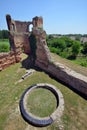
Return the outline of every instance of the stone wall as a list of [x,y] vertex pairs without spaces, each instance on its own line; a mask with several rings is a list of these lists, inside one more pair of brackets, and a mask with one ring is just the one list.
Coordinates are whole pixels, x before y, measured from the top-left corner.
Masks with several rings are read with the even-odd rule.
[[17,34],[17,32],[14,36],[15,50],[15,51],[22,52],[23,50],[24,53],[29,55],[30,54],[30,50],[29,39],[28,41],[29,35],[27,34]]
[[14,52],[10,52],[8,53],[0,53],[0,71],[7,67],[9,67],[11,65],[20,61],[20,55],[18,56],[17,54],[16,56]]
[[24,53],[29,54],[30,54],[30,50],[29,41],[28,39],[30,34],[29,29],[29,25],[33,23],[28,21],[28,22],[23,21],[25,22],[13,20],[10,15],[6,15],[6,17],[9,33],[9,38],[11,49],[12,50],[16,51],[15,52],[19,50],[20,52],[20,48],[22,50],[23,48],[24,52]]
[[32,22],[33,24],[34,29],[35,28],[40,28],[38,29],[43,28],[43,18],[41,17],[36,17],[38,16],[34,17]]
[[37,62],[36,60],[36,66],[40,67],[41,69],[48,73],[56,79],[70,88],[74,89],[76,91],[82,95],[87,99],[87,77],[83,75],[72,70],[66,66],[64,66],[64,65],[57,62],[52,62],[50,59],[50,63],[49,61],[48,66],[44,66],[44,64],[38,60]]
[[50,52],[47,46],[46,39],[46,32],[43,30],[38,29],[34,28],[33,29],[33,33],[36,37],[37,41],[36,46],[37,44],[36,54],[36,58],[35,65],[39,67],[43,70],[48,73],[59,81],[73,89],[82,95],[84,95],[87,100],[87,77],[74,71],[66,66],[57,62],[53,62],[51,58]]
[[87,98],[87,77],[72,70],[66,66],[64,66],[64,65],[57,62],[55,63],[50,63],[47,70],[49,72],[55,77],[59,80],[63,82],[64,84],[68,85],[68,86],[73,88],[79,92],[80,92],[86,96]]
[[35,35],[37,43],[36,44],[37,47],[36,52],[36,59],[35,63],[37,64],[39,62],[43,64],[44,66],[48,66],[49,62],[50,57],[51,58],[49,49],[48,48],[46,41],[46,32],[43,30],[38,29],[34,28],[33,29],[33,34]]
[[43,70],[44,71],[48,73],[56,79],[67,86],[68,86],[76,91],[82,95],[84,95],[84,96],[87,100],[87,77],[81,74],[76,72],[64,65],[57,62],[52,61],[49,50],[46,44],[46,42],[43,38],[43,40],[39,42],[39,38],[37,36],[38,41],[37,39],[37,49],[36,53],[37,57],[35,64],[37,66]]
[[[40,37],[43,37],[45,32],[43,30],[42,32],[39,30],[39,36],[38,33],[37,29],[41,29],[43,28],[43,21],[42,17],[37,17],[37,16],[32,19],[32,21],[27,21],[29,22],[23,21],[13,20],[10,15],[6,15],[6,19],[9,33],[9,37],[10,47],[11,51],[8,53],[6,53],[0,54],[0,69],[1,67],[0,71],[1,70],[7,67],[13,63],[20,62],[21,58],[21,53],[23,52],[28,55],[32,55],[30,44],[29,38],[31,34],[32,33],[36,36],[34,37],[38,37],[39,38],[35,38],[40,42],[43,42],[39,40],[41,39]],[[32,31],[33,32],[30,32],[29,27],[32,23],[33,27]],[[45,55],[46,56],[42,59],[44,57],[40,56],[42,57],[40,58],[39,56],[39,61],[41,59],[44,61],[47,56]],[[44,54],[45,54],[45,50],[44,49]],[[39,47],[40,50],[40,46],[37,47],[37,48]],[[45,37],[44,40],[46,39]],[[35,30],[36,28],[36,32]],[[13,61],[12,59],[13,57]],[[43,48],[42,49],[43,51]],[[38,53],[37,54],[38,56]]]

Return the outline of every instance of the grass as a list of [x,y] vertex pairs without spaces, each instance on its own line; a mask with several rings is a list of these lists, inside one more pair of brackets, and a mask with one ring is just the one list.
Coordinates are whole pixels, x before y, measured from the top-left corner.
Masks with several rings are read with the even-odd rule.
[[9,40],[7,39],[0,39],[0,52],[9,52],[10,51],[10,47]]
[[49,116],[56,110],[57,102],[55,97],[50,91],[45,89],[39,88],[40,89],[36,89],[31,92],[28,97],[27,101],[27,105],[28,111],[35,115],[39,117],[45,117]]
[[[30,76],[21,82],[20,83],[18,82],[25,73],[26,72],[25,68],[23,68],[21,67],[21,63],[16,63],[18,64],[13,65],[8,68],[7,68],[0,72],[0,130],[25,130],[29,129],[34,130],[59,130],[57,122],[55,122],[51,125],[47,127],[43,128],[38,128],[31,126],[24,121],[21,116],[19,109],[19,104],[20,98],[22,94],[25,90],[27,88],[33,84],[42,83],[47,83],[55,85],[62,93],[64,98],[65,106],[64,113],[62,117],[62,122],[64,126],[64,130],[87,130],[87,122],[86,124],[87,118],[87,101],[81,97],[65,86],[56,81],[43,72],[39,71],[36,71]],[[73,63],[70,62],[66,60],[62,59],[55,55],[53,55],[55,61],[60,61],[64,63],[65,64],[67,64],[73,68],[76,69]],[[32,99],[31,101],[39,103],[39,101],[41,102],[43,101],[43,97],[41,100],[38,98],[36,102],[32,97],[36,97],[36,95],[39,96],[38,93],[42,94],[41,89],[40,92],[35,92],[34,96],[32,93],[31,98]],[[42,97],[47,96],[45,100],[48,99],[46,104],[49,104],[49,97],[51,97],[47,94],[48,95],[44,94],[49,92],[44,92]],[[37,111],[37,110],[36,108],[35,110],[33,105],[31,109],[32,110],[38,114]],[[79,66],[77,70],[78,72],[80,68],[80,73],[83,69]],[[86,69],[84,72],[85,75],[87,75]],[[46,108],[48,109],[50,106],[50,105]],[[44,113],[46,114],[44,109],[43,108]],[[54,107],[52,110],[52,112],[54,108],[55,109]],[[53,101],[54,103],[54,98]],[[30,104],[32,105],[32,103]],[[53,106],[55,106],[54,104]],[[42,107],[44,108],[44,106]],[[34,105],[34,102],[33,104]]]
[[77,58],[76,60],[73,60],[71,61],[82,66],[87,67],[87,57],[83,58],[85,57],[81,58]]
[[8,44],[9,46],[9,40],[7,39],[0,39],[0,44]]

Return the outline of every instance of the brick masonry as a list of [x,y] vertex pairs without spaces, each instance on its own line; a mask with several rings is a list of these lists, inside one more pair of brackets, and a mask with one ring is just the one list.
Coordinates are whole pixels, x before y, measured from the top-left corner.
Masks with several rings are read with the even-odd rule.
[[7,67],[9,67],[11,65],[20,61],[20,55],[15,55],[15,53],[11,51],[12,52],[6,53],[0,53],[0,71]]

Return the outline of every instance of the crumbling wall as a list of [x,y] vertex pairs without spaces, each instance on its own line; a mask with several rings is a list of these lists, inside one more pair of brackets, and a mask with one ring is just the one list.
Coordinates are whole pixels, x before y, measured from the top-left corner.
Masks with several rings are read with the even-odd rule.
[[38,65],[40,63],[47,67],[49,63],[50,58],[51,60],[50,52],[47,45],[46,40],[46,32],[43,30],[38,29],[34,28],[33,29],[33,33],[36,37],[36,42],[37,40],[36,47],[37,45],[36,54],[36,59],[35,64]]
[[48,64],[48,66],[44,66],[44,64],[38,61],[37,63],[36,61],[36,66],[40,67],[43,70],[48,73],[56,79],[70,88],[74,90],[80,94],[86,99],[87,99],[87,77],[81,74],[76,72],[64,65],[57,62],[54,62],[50,60]]
[[52,76],[54,77],[64,84],[69,86],[69,87],[73,89],[79,93],[85,96],[86,100],[87,98],[87,77],[74,71],[66,66],[57,62],[52,61],[50,54],[50,52],[47,46],[46,41],[46,35],[45,31],[40,30],[38,29],[34,29],[33,33],[34,33],[37,39],[37,43],[36,46],[37,44],[36,57],[37,57],[35,63],[35,65],[39,67],[43,70],[48,73]]
[[24,52],[24,53],[29,54],[30,54],[30,50],[29,41],[28,39],[30,34],[29,29],[29,25],[33,23],[31,22],[24,22],[13,20],[12,20],[10,15],[6,15],[6,17],[9,33],[9,38],[10,42],[11,50],[15,51],[15,52],[19,50],[20,52],[20,48],[22,50],[23,48]]
[[[37,17],[37,16],[32,19],[32,21],[27,21],[29,22],[23,21],[25,22],[14,20],[12,19],[10,15],[6,15],[6,19],[9,33],[10,50],[10,51],[7,55],[7,53],[0,54],[0,61],[1,59],[0,65],[1,70],[10,65],[10,61],[7,60],[11,59],[11,61],[13,56],[13,62],[11,64],[13,63],[20,62],[21,58],[21,53],[23,52],[28,55],[29,55],[33,58],[35,57],[32,57],[32,51],[30,45],[29,36],[30,38],[31,34],[34,34],[37,40],[40,42],[40,38],[42,34],[38,35],[38,31],[35,32],[35,28],[37,31],[37,28],[40,29],[44,28],[43,27],[43,21],[42,17]],[[32,32],[30,32],[29,27],[31,25],[33,25]],[[43,53],[43,49],[42,47],[42,51]],[[32,61],[35,60],[34,58]],[[45,60],[45,59],[46,58],[42,59]],[[44,53],[45,55],[45,50]],[[40,34],[40,30],[39,31]],[[38,56],[38,53],[37,54]]]
[[36,17],[38,16],[34,17],[32,21],[33,25],[34,28],[43,29],[43,18],[41,17]]
[[52,61],[49,49],[48,48],[46,42],[46,35],[45,31],[41,30],[35,28],[33,32],[35,35],[37,39],[37,43],[36,46],[37,44],[36,57],[37,57],[35,63],[35,65],[39,67],[43,70],[48,73],[52,76],[59,80],[59,81],[73,89],[79,93],[85,96],[86,100],[87,98],[87,77],[74,71],[66,66],[60,63]]
[[74,71],[66,66],[64,66],[64,65],[57,62],[52,61],[49,49],[48,49],[46,41],[46,32],[42,29],[37,26],[38,27],[34,26],[36,27],[33,27],[33,34],[35,35],[37,43],[36,41],[36,45],[37,47],[36,50],[36,56],[35,65],[39,67],[46,72],[50,74],[61,82],[73,89],[78,92],[85,96],[86,100],[87,98],[87,77],[80,74]]
[[17,54],[17,57],[14,52],[11,52],[7,53],[0,53],[0,71],[7,67],[9,67],[11,65],[20,61],[20,56],[19,58]]

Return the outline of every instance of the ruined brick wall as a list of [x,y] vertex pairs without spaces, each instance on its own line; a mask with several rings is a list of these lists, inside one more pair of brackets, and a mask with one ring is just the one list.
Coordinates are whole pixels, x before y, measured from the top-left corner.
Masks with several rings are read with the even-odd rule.
[[44,66],[48,66],[49,62],[50,58],[51,60],[50,52],[47,45],[46,40],[46,32],[43,30],[38,29],[34,28],[33,29],[33,34],[35,35],[37,43],[36,44],[37,48],[36,49],[36,59],[35,64],[38,65],[40,63],[44,65]]
[[30,51],[29,40],[28,40],[30,32],[29,31],[29,25],[33,23],[31,22],[24,22],[12,20],[10,15],[6,15],[6,17],[9,33],[9,38],[11,51],[8,53],[0,53],[0,70],[2,70],[7,67],[11,65],[12,64],[19,62],[20,62],[21,58],[21,53],[23,52],[29,55],[30,53]]
[[29,31],[29,27],[32,23],[33,26],[32,31],[33,34],[34,32],[35,36],[36,37],[38,36],[38,38],[41,39],[41,38],[39,38],[40,37],[42,36],[39,35],[39,37],[38,35],[38,34],[41,30],[40,31],[35,33],[35,30],[39,29],[43,29],[43,18],[41,17],[37,17],[37,16],[32,19],[32,21],[25,22],[14,20],[13,21],[10,15],[7,15],[6,17],[9,33],[9,37],[11,48],[12,50],[16,52],[17,49],[18,51],[18,48],[20,52],[20,49],[20,48],[24,50],[24,54],[25,53],[29,55],[31,52],[30,44],[29,42],[29,38],[31,34],[30,29]]
[[20,61],[20,57],[17,56],[17,58],[14,52],[9,52],[7,53],[0,53],[0,71],[7,67],[9,67],[11,65]]
[[6,18],[9,32],[9,36],[11,48],[12,51],[13,49],[16,53],[16,49],[18,52],[18,48],[20,52],[20,48],[24,50],[24,53],[29,54],[30,54],[30,50],[29,41],[28,39],[30,34],[29,29],[29,25],[33,23],[31,22],[24,22],[13,20],[12,20],[10,15],[7,15]]
[[84,96],[87,100],[87,77],[79,73],[78,73],[64,65],[60,63],[56,62],[52,62],[50,61],[47,67],[45,66],[44,66],[40,61],[37,65],[48,73],[50,74],[57,79],[59,79],[57,80],[62,82],[60,83],[66,84],[64,85],[69,86],[69,88],[73,89],[74,90],[82,95],[84,95]]
[[20,52],[20,55],[23,51],[24,53],[29,55],[30,54],[30,50],[29,39],[28,41],[29,37],[27,34],[17,34],[17,32],[14,36],[15,50],[16,52]]
[[33,34],[35,35],[37,43],[36,42],[37,47],[36,52],[36,58],[35,65],[39,67],[46,72],[50,74],[63,83],[71,88],[72,88],[78,92],[85,96],[86,100],[87,98],[87,77],[76,72],[64,65],[57,62],[52,61],[49,49],[48,49],[46,41],[46,32],[42,29],[35,26],[34,28],[33,26]]
[[32,22],[27,22],[15,21],[15,25],[14,23],[15,27],[15,31],[20,33],[25,32],[29,32],[29,26],[31,23]]
[[41,17],[36,17],[38,16],[34,17],[32,22],[33,24],[34,29],[35,27],[38,28],[43,28],[43,18]]
[[[43,41],[39,39],[43,39],[45,40],[45,36],[44,38],[42,38],[43,36],[41,35],[44,35],[44,31],[42,32],[41,33],[40,29],[38,33],[37,28],[42,29],[43,27],[43,21],[42,17],[37,17],[37,16],[32,19],[32,21],[27,21],[29,22],[23,21],[25,22],[14,20],[12,19],[10,15],[6,15],[6,19],[9,33],[9,38],[11,51],[8,53],[4,53],[0,54],[0,70],[4,69],[5,68],[14,63],[20,62],[21,58],[21,53],[23,52],[28,55],[31,55],[32,54],[30,45],[29,38],[31,34],[30,29],[29,31],[29,26],[32,24],[33,25],[32,32],[35,36],[39,44],[37,47],[37,48],[40,47],[40,42],[41,42]],[[37,52],[37,58],[38,59],[42,61],[46,59],[47,55],[45,55],[45,48],[44,50],[42,46],[42,48],[41,51],[38,50]],[[40,33],[40,35],[37,34]],[[45,41],[43,42],[47,43]],[[36,33],[35,31],[36,28]],[[38,52],[39,51],[39,53],[38,54]],[[45,35],[46,37],[46,34]],[[41,54],[39,55],[38,55],[39,54]],[[46,61],[47,63],[47,60]]]

